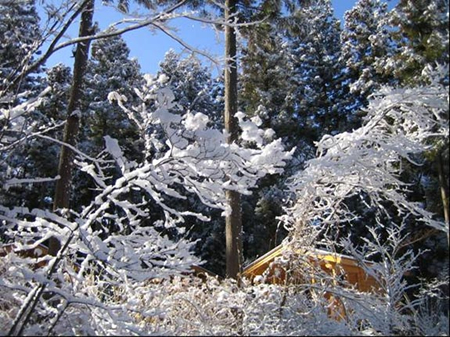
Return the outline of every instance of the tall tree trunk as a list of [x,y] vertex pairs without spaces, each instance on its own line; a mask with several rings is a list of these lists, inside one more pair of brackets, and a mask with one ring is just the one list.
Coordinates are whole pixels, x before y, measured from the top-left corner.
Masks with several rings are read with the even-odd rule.
[[[82,83],[87,64],[88,58],[90,41],[77,43],[74,63],[73,78],[67,112],[67,118],[64,132],[63,141],[71,146],[75,146],[79,129],[80,109],[80,102],[82,95]],[[59,179],[56,184],[55,191],[53,209],[56,210],[70,207],[70,196],[72,181],[72,177],[74,154],[72,150],[66,146],[62,146],[60,156],[58,171]],[[85,7],[82,12],[79,33],[79,37],[88,36],[92,34],[94,5],[94,0],[90,0],[85,3]],[[56,255],[60,247],[59,241],[53,237],[49,243],[49,255]]]
[[[225,26],[225,109],[224,114],[225,128],[229,133],[228,142],[230,144],[238,140],[239,130],[238,122],[235,116],[237,112],[237,47],[235,27]],[[242,228],[241,205],[241,199],[240,194],[234,191],[226,191],[226,197],[228,205],[231,209],[231,213],[226,216],[226,276],[235,279],[239,279],[242,267]],[[225,0],[225,19],[228,23],[233,21],[237,12],[236,9],[237,0]]]
[[[438,171],[439,184],[440,186],[441,198],[443,206],[444,219],[446,224],[448,225],[450,216],[449,213],[449,203],[448,188],[447,183],[448,179],[446,179],[443,166],[442,157],[442,152],[437,153],[437,158],[436,162]],[[449,233],[447,230],[447,236],[448,244],[450,247],[450,238]]]

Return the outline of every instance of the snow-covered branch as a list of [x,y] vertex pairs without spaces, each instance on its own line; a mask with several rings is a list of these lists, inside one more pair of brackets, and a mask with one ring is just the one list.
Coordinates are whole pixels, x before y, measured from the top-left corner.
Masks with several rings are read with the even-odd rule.
[[352,220],[355,216],[345,205],[344,201],[350,197],[364,194],[368,197],[367,206],[384,211],[383,201],[390,201],[397,209],[399,214],[415,216],[427,225],[448,232],[448,224],[438,220],[418,203],[412,202],[404,195],[409,186],[398,178],[402,170],[402,160],[406,160],[419,166],[418,156],[431,148],[435,142],[449,137],[449,122],[448,113],[449,109],[448,88],[434,82],[431,86],[395,89],[386,87],[373,96],[366,110],[367,116],[363,126],[353,131],[331,136],[326,134],[317,145],[318,157],[309,161],[305,170],[292,177],[290,187],[296,197],[296,201],[283,218],[287,228],[294,229],[302,222],[309,222],[317,224],[335,224]]
[[[125,106],[126,98],[116,93],[110,93],[109,100],[117,102],[127,114],[137,125],[146,139],[145,141],[147,153],[159,153],[138,168],[140,178],[153,183],[156,190],[151,193],[158,196],[160,192],[168,195],[182,197],[178,193],[174,195],[174,188],[178,186],[191,193],[197,194],[205,204],[226,210],[224,190],[235,190],[243,194],[249,194],[251,188],[255,187],[258,180],[267,174],[281,173],[287,161],[291,158],[292,152],[285,152],[280,140],[266,140],[273,135],[269,130],[260,130],[258,121],[246,120],[243,113],[238,113],[240,124],[244,132],[245,139],[253,144],[252,148],[246,147],[236,144],[226,144],[226,132],[209,127],[210,119],[202,113],[188,112],[182,115],[170,111],[177,107],[172,92],[165,86],[163,78],[153,78],[147,75],[145,88],[136,91],[142,102],[141,106],[129,108]],[[155,129],[159,129],[164,134],[164,139],[153,139]],[[126,173],[123,178],[129,181],[134,173]],[[136,182],[132,183],[144,187],[144,182]],[[166,151],[160,151],[164,146]]]
[[[14,237],[17,254],[37,247],[51,238],[57,238],[62,245],[56,257],[44,256],[38,258],[37,263],[48,264],[44,268],[32,271],[24,267],[31,261],[17,257],[20,267],[15,271],[21,285],[33,280],[29,285],[22,289],[28,297],[22,298],[21,307],[11,328],[13,332],[21,332],[40,311],[51,313],[55,325],[68,312],[73,312],[76,303],[83,303],[94,311],[89,294],[82,292],[82,282],[86,274],[97,275],[99,281],[112,287],[129,282],[142,282],[153,279],[169,279],[173,276],[189,272],[191,266],[201,261],[190,253],[194,243],[182,239],[175,241],[157,231],[155,224],[174,229],[187,216],[194,216],[202,220],[208,220],[207,215],[200,214],[173,202],[195,196],[206,205],[227,211],[224,191],[231,189],[248,194],[262,176],[281,172],[293,153],[284,151],[280,140],[271,140],[272,132],[260,130],[256,119],[247,120],[242,112],[238,115],[245,138],[251,147],[226,143],[226,132],[212,128],[209,118],[204,114],[193,111],[180,111],[173,94],[162,78],[155,79],[147,75],[145,87],[135,91],[142,101],[139,106],[126,107],[126,98],[116,93],[110,93],[109,99],[118,103],[146,138],[146,154],[141,162],[132,162],[126,158],[117,140],[105,135],[105,148],[100,158],[93,158],[78,151],[77,165],[86,173],[91,176],[98,187],[97,195],[79,214],[71,210],[61,210],[57,212],[35,209],[0,207],[0,220],[6,237]],[[43,294],[50,294],[61,303],[61,310],[56,310],[43,299]],[[107,322],[115,321],[114,310],[104,302],[98,310],[108,313]],[[116,163],[116,176],[107,173],[111,171],[111,163]],[[14,281],[3,286],[13,287]],[[161,139],[152,139],[156,133]],[[39,137],[48,137],[40,133]]]

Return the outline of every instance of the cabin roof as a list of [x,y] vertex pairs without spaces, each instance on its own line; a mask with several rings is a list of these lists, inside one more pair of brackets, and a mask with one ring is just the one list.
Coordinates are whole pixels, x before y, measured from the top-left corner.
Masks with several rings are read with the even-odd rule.
[[[359,266],[358,261],[354,257],[347,255],[338,253],[316,248],[307,248],[303,253],[311,256],[315,256],[320,259],[326,261],[346,265]],[[258,258],[246,266],[243,270],[244,277],[250,274],[254,271],[267,264],[271,261],[277,257],[282,255],[283,251],[287,249],[287,246],[282,243],[263,255]],[[366,262],[370,263],[369,261]]]

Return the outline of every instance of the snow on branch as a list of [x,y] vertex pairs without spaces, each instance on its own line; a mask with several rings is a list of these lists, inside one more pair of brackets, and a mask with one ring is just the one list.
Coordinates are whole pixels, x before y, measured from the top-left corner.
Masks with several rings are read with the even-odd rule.
[[316,144],[318,157],[307,162],[306,169],[292,177],[289,188],[295,195],[295,204],[286,210],[286,215],[282,217],[286,227],[293,230],[301,224],[310,223],[329,225],[352,220],[356,216],[345,206],[344,201],[350,197],[364,194],[368,196],[367,207],[375,207],[383,212],[383,201],[389,201],[396,207],[400,215],[414,215],[427,225],[448,232],[448,225],[436,219],[418,203],[409,201],[405,195],[408,186],[398,178],[402,170],[402,159],[420,166],[419,155],[428,150],[449,136],[449,106],[448,89],[434,81],[429,86],[397,89],[387,87],[383,88],[372,97],[366,110],[367,114],[363,126],[351,132],[342,133],[334,136],[326,135]]
[[[267,174],[281,173],[286,163],[294,153],[285,151],[280,140],[268,140],[267,134],[271,136],[271,132],[259,129],[257,121],[246,120],[243,113],[238,113],[240,125],[244,131],[246,140],[251,141],[254,146],[250,148],[234,143],[230,145],[226,141],[226,131],[211,128],[209,117],[202,113],[190,111],[180,114],[172,111],[178,106],[172,93],[163,77],[155,78],[147,75],[145,87],[134,90],[143,103],[137,107],[125,107],[126,98],[114,92],[109,95],[109,101],[116,101],[133,122],[134,121],[144,136],[148,160],[138,168],[139,179],[134,178],[133,173],[123,172],[125,180],[134,185],[148,188],[149,193],[153,195],[156,202],[160,202],[160,193],[172,196],[182,197],[175,193],[175,187],[180,187],[187,192],[196,194],[205,204],[227,211],[224,190],[234,190],[244,194],[249,194],[251,189],[256,186],[258,180]],[[166,209],[171,212],[175,210]]]
[[[61,245],[57,255],[39,257],[35,262],[46,264],[43,268],[32,270],[33,260],[16,255],[7,258],[14,265],[10,275],[13,279],[0,283],[0,287],[21,292],[24,296],[20,298],[11,331],[20,331],[30,323],[30,319],[41,311],[49,315],[53,323],[49,331],[59,326],[58,321],[81,306],[89,306],[91,313],[79,318],[89,328],[98,324],[102,333],[123,319],[119,316],[132,312],[131,304],[127,312],[118,311],[108,301],[111,291],[123,285],[141,287],[143,281],[166,279],[189,272],[191,266],[202,262],[190,252],[195,242],[188,242],[182,239],[175,241],[157,231],[158,224],[173,228],[187,216],[194,216],[206,221],[208,216],[195,213],[173,200],[185,200],[194,196],[207,205],[227,211],[224,192],[229,189],[248,194],[260,178],[267,174],[279,173],[293,153],[284,151],[280,141],[267,138],[273,134],[259,129],[257,120],[248,120],[241,114],[237,115],[251,148],[238,144],[227,144],[225,131],[211,128],[209,116],[193,111],[181,112],[165,78],[154,78],[147,76],[147,84],[135,91],[142,103],[138,106],[126,107],[126,99],[115,92],[109,95],[110,101],[117,101],[129,118],[135,122],[144,137],[146,147],[143,159],[138,163],[127,160],[118,141],[109,136],[105,137],[105,148],[98,159],[77,152],[76,164],[98,185],[97,195],[79,214],[70,209],[53,211],[16,207],[11,209],[0,205],[0,220],[5,237],[14,238],[17,252],[36,248],[50,238],[57,238]],[[135,326],[126,324],[131,320],[127,315],[120,324],[124,334],[128,334]],[[51,300],[60,304],[54,309],[43,294],[52,294]],[[95,286],[87,287],[89,277],[93,277]],[[111,164],[116,166],[115,175],[111,174]],[[103,317],[101,323],[93,323],[97,317]]]

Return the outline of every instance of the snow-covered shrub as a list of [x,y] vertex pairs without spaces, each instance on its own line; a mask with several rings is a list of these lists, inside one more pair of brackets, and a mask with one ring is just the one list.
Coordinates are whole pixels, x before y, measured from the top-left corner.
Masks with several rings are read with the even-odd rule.
[[285,225],[295,233],[295,227],[301,225],[297,218],[326,225],[351,221],[356,216],[345,206],[344,199],[363,193],[367,195],[367,208],[373,207],[384,212],[383,201],[389,201],[395,205],[400,215],[409,214],[417,216],[424,224],[448,232],[448,225],[435,219],[433,215],[422,208],[420,204],[407,200],[404,193],[408,186],[398,178],[402,170],[401,159],[407,160],[414,164],[418,164],[415,156],[430,148],[428,141],[444,139],[449,136],[448,114],[449,108],[448,88],[435,82],[430,86],[397,89],[386,87],[382,89],[370,100],[364,125],[351,132],[345,132],[334,136],[326,135],[317,144],[318,157],[307,162],[306,169],[292,177],[290,188],[295,195],[296,201],[292,208],[286,208]]
[[[326,291],[338,297],[348,311],[347,320],[351,326],[363,323],[362,329],[383,335],[400,334],[420,334],[430,331],[448,335],[448,324],[441,324],[449,311],[439,309],[441,305],[434,305],[434,316],[423,309],[431,294],[436,294],[436,286],[415,298],[404,297],[412,285],[406,283],[404,276],[415,268],[415,261],[419,255],[404,249],[407,235],[404,224],[412,217],[419,223],[442,231],[448,235],[448,224],[425,209],[422,204],[409,200],[407,196],[408,185],[400,180],[399,176],[402,171],[402,160],[420,166],[419,155],[445,142],[449,135],[449,104],[448,87],[441,84],[439,80],[448,73],[448,67],[437,67],[437,70],[427,69],[428,74],[434,73],[428,86],[405,88],[383,88],[372,97],[366,110],[367,116],[362,127],[351,132],[325,136],[317,144],[318,157],[307,162],[306,169],[292,177],[290,187],[295,199],[292,205],[286,208],[286,214],[280,218],[290,232],[288,243],[293,252],[316,245],[315,238],[326,240],[327,227],[343,224],[350,224],[359,217],[345,202],[348,198],[360,196],[368,210],[375,211],[373,217],[378,228],[368,228],[370,237],[360,238],[366,245],[356,248],[349,240],[342,242],[344,250],[357,258],[368,274],[376,278],[381,287],[378,293],[359,293],[349,285],[332,287],[325,283]],[[400,223],[396,223],[385,208],[387,202],[394,206]],[[440,292],[436,303],[448,303],[448,295]],[[336,248],[340,244],[330,237],[330,247]],[[448,277],[438,282],[448,289]],[[388,225],[382,222],[382,218],[390,220]],[[363,261],[372,258],[373,265]],[[384,230],[383,239],[380,234],[380,228]]]
[[208,278],[204,281],[188,278],[177,277],[173,279],[153,284],[141,289],[144,300],[139,304],[147,308],[160,308],[153,312],[149,311],[147,317],[139,316],[137,320],[141,328],[150,334],[171,335],[239,335],[348,335],[353,333],[344,321],[339,322],[328,315],[326,302],[322,297],[317,301],[312,300],[306,292],[294,286],[264,284],[252,285],[244,281],[239,287],[234,280],[227,279],[220,281],[214,278]]
[[[282,172],[287,160],[291,158],[293,151],[285,152],[280,138],[272,140],[273,132],[259,128],[260,122],[256,117],[248,120],[243,112],[238,112],[236,116],[243,131],[244,142],[253,144],[251,148],[234,143],[227,144],[227,131],[213,128],[209,117],[202,113],[188,110],[183,114],[172,112],[176,108],[180,109],[171,90],[166,83],[167,79],[165,75],[155,78],[146,74],[144,87],[135,90],[142,103],[138,106],[126,107],[127,98],[115,92],[109,94],[110,101],[116,101],[133,122],[135,122],[145,138],[146,161],[142,166],[142,170],[151,172],[149,179],[158,181],[155,185],[158,195],[164,194],[181,199],[185,199],[185,192],[196,194],[204,204],[213,207],[218,207],[228,212],[224,194],[224,190],[234,190],[244,194],[251,194],[250,189],[255,186],[258,180],[266,175]],[[167,213],[172,213],[171,209],[166,209]],[[158,204],[161,198],[155,198]],[[180,187],[184,192],[174,187]]]
[[[241,125],[246,131],[246,141],[253,143],[252,149],[236,144],[228,144],[226,131],[211,128],[207,115],[193,111],[177,113],[170,111],[175,106],[173,93],[164,85],[164,79],[147,76],[147,84],[135,91],[142,102],[140,106],[125,107],[126,98],[116,93],[109,94],[110,100],[116,100],[130,118],[147,137],[145,142],[147,154],[142,162],[130,161],[125,157],[118,141],[105,135],[105,149],[97,158],[93,158],[74,148],[78,168],[92,178],[98,188],[93,200],[78,213],[69,209],[54,211],[19,207],[8,208],[0,205],[0,218],[5,237],[14,242],[17,251],[32,249],[54,237],[62,244],[56,256],[44,256],[37,259],[46,265],[35,270],[29,268],[27,259],[13,254],[12,266],[8,266],[0,287],[12,293],[15,310],[7,314],[1,333],[26,334],[70,333],[83,334],[129,334],[137,329],[130,317],[136,314],[133,303],[127,300],[129,291],[116,298],[119,287],[126,285],[133,291],[141,287],[141,283],[155,278],[165,280],[190,272],[190,266],[202,262],[191,253],[193,243],[180,238],[175,241],[156,230],[155,225],[175,230],[187,215],[207,221],[208,216],[181,208],[181,203],[169,203],[169,200],[184,200],[193,195],[206,205],[228,211],[225,199],[225,190],[235,190],[248,195],[260,178],[267,174],[281,172],[291,153],[284,151],[280,141],[268,139],[273,133],[258,129],[258,121],[247,120],[242,112],[238,114]],[[151,138],[155,129],[159,130],[158,139]],[[109,173],[113,166],[117,173],[113,178]],[[27,137],[45,136],[31,133]],[[27,111],[25,106],[20,112],[21,116]],[[152,213],[155,207],[159,208],[159,213]],[[154,152],[157,142],[162,145]],[[21,181],[10,182],[5,184],[17,184]],[[72,318],[74,324],[66,324]]]

